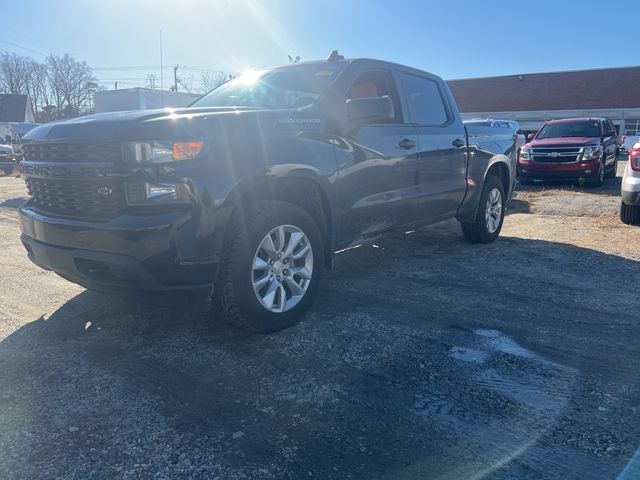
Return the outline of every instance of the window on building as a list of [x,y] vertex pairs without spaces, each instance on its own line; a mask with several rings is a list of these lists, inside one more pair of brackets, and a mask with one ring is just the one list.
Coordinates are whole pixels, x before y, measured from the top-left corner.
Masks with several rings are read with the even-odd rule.
[[624,135],[629,136],[631,136],[640,135],[640,119],[627,119],[625,122],[625,126]]

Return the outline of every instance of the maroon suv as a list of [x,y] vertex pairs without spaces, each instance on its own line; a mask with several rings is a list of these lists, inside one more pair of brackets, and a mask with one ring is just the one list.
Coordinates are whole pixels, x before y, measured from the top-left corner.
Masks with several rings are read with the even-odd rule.
[[533,181],[554,180],[575,180],[596,186],[601,186],[605,178],[616,177],[618,140],[612,123],[604,118],[573,118],[546,122],[536,134],[529,136],[529,142],[523,146],[518,159],[517,172],[520,183],[529,183]]

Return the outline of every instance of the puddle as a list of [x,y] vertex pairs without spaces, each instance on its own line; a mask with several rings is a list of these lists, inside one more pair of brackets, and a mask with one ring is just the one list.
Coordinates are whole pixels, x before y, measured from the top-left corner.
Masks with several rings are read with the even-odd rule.
[[566,406],[569,399],[570,393],[560,386],[546,383],[542,380],[530,375],[523,377],[527,379],[528,383],[510,379],[500,374],[493,369],[487,369],[473,375],[473,379],[474,383],[485,389],[490,390],[528,406],[536,410],[557,412]]
[[479,364],[484,362],[488,356],[487,352],[480,350],[456,346],[455,346],[450,349],[449,355],[450,357],[467,362]]
[[563,369],[571,369],[555,362],[548,360],[541,356],[519,345],[518,343],[508,336],[496,330],[486,329],[477,329],[473,332],[484,339],[484,343],[490,348],[495,351],[523,358],[534,360],[541,363]]

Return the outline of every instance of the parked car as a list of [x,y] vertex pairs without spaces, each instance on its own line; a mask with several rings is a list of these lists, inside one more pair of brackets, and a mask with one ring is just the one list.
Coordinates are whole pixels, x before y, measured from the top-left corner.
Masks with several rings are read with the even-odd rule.
[[622,222],[626,224],[640,225],[640,141],[632,146],[629,152],[629,159],[624,171],[621,188],[621,204],[620,217]]
[[276,331],[298,321],[314,300],[324,267],[332,266],[334,251],[369,239],[383,232],[457,218],[467,241],[490,243],[500,234],[506,205],[515,184],[516,145],[512,133],[492,127],[464,127],[452,95],[442,78],[413,68],[371,59],[346,60],[334,51],[327,61],[303,63],[245,75],[225,84],[199,99],[190,108],[108,113],[43,125],[25,136],[24,161],[19,165],[31,198],[20,210],[22,240],[33,262],[87,288],[172,305],[209,307],[212,301],[225,318],[258,332]]
[[612,122],[604,118],[573,118],[546,122],[535,135],[530,135],[529,142],[521,150],[518,160],[517,174],[521,183],[548,180],[577,180],[593,186],[601,186],[606,178],[616,177],[618,141]]
[[6,175],[10,175],[14,170],[15,161],[13,149],[10,145],[4,145],[0,144],[0,168]]
[[474,119],[466,120],[463,122],[465,125],[476,126],[482,126],[482,125],[501,128],[508,128],[512,130],[517,137],[518,144],[521,148],[526,142],[526,138],[523,132],[520,127],[519,123],[513,120],[500,119],[482,118]]

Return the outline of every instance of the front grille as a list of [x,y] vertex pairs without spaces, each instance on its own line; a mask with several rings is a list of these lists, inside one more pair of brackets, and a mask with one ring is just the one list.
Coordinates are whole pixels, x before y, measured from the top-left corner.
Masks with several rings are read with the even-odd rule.
[[574,163],[578,161],[581,155],[581,147],[563,147],[561,148],[536,148],[532,149],[532,158],[534,163]]
[[23,149],[24,160],[31,161],[60,162],[120,162],[122,159],[122,144],[118,142],[59,142],[37,142],[24,144]]
[[81,218],[110,218],[115,216],[125,208],[126,200],[123,183],[116,181],[73,181],[53,179],[40,179],[27,177],[25,181],[29,193],[32,197],[32,204],[44,211],[56,214]]

